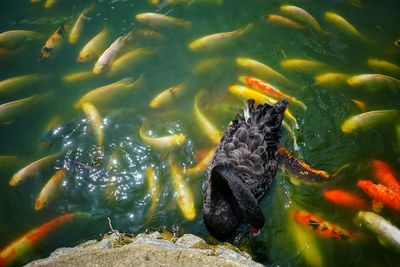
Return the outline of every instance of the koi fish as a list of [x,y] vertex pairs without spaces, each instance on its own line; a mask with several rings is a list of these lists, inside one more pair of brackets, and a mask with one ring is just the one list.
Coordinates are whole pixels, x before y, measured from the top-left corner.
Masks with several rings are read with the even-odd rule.
[[9,168],[13,167],[19,163],[20,162],[18,158],[16,156],[10,155],[0,155],[0,170],[2,170],[4,168]]
[[349,208],[364,209],[368,207],[368,203],[363,199],[358,196],[348,192],[338,189],[334,189],[332,190],[328,190],[324,191],[324,198],[328,201],[334,204],[345,207]]
[[290,19],[279,15],[273,14],[269,14],[266,18],[269,23],[276,25],[284,26],[296,29],[304,29],[304,25],[301,24],[294,21]]
[[315,60],[297,59],[289,59],[281,61],[281,65],[283,68],[305,74],[315,73],[322,72],[330,68],[330,66],[324,63]]
[[236,41],[236,39],[241,37],[251,30],[254,25],[250,24],[245,27],[243,27],[233,31],[220,33],[217,33],[199,38],[191,42],[188,47],[191,51],[195,52],[215,50],[224,47],[228,44]]
[[14,186],[18,185],[29,177],[33,175],[49,164],[55,162],[58,158],[60,155],[60,153],[54,153],[56,154],[49,155],[31,163],[23,168],[13,175],[9,182],[9,185]]
[[57,191],[57,190],[61,184],[66,175],[64,170],[62,169],[58,169],[42,189],[37,198],[35,204],[35,210],[40,210],[44,207],[54,198]]
[[11,48],[23,44],[27,41],[29,41],[40,37],[42,36],[38,33],[34,31],[22,30],[10,30],[12,31],[8,31],[0,33],[0,47],[7,48]]
[[297,174],[302,178],[304,178],[310,180],[314,182],[322,182],[330,180],[333,177],[328,172],[320,170],[315,169],[310,166],[306,163],[298,160],[288,151],[283,147],[279,146],[281,147],[278,147],[278,152],[279,154],[283,159],[285,167]]
[[251,72],[254,75],[268,81],[285,87],[294,88],[295,84],[284,76],[270,67],[262,63],[252,59],[248,58],[240,58],[240,57],[236,59],[236,64],[241,68]]
[[281,12],[285,15],[291,18],[295,19],[307,25],[316,32],[321,34],[324,35],[328,35],[329,33],[323,30],[319,24],[315,19],[315,18],[308,13],[308,12],[301,8],[296,6],[286,5],[284,5],[280,7]]
[[172,149],[180,146],[184,144],[186,140],[186,136],[184,134],[180,133],[181,134],[176,134],[160,137],[151,137],[146,135],[144,126],[143,124],[139,130],[139,135],[142,141],[153,148],[161,150],[168,149]]
[[226,63],[227,61],[227,59],[223,57],[215,57],[211,58],[205,59],[197,63],[193,68],[193,73],[197,75],[205,75],[215,70],[216,68],[216,66],[221,66],[221,65]]
[[150,104],[148,105],[152,108],[158,108],[163,107],[170,104],[185,91],[187,87],[187,83],[182,83],[175,86],[169,88],[163,91],[151,100]]
[[33,95],[33,96],[13,101],[2,104],[0,104],[0,123],[7,123],[12,121],[19,115],[23,112],[30,108],[36,103],[40,100],[38,95]]
[[383,205],[399,212],[400,210],[400,193],[394,189],[391,188],[387,186],[380,184],[376,184],[369,180],[359,180],[357,184],[358,186],[363,192],[376,201],[383,203]]
[[60,216],[52,220],[47,222],[23,235],[5,247],[0,251],[0,266],[11,265],[19,258],[24,256],[26,254],[44,238],[58,227],[78,217],[87,216],[86,214],[78,212],[73,213],[68,213]]
[[191,29],[192,25],[193,24],[189,21],[184,21],[186,20],[176,18],[161,14],[155,13],[142,13],[135,16],[136,20],[142,23],[151,28],[164,28],[177,27],[185,29]]
[[372,212],[363,211],[359,211],[357,215],[357,219],[369,230],[375,234],[380,244],[399,253],[400,251],[400,230],[395,226],[384,218]]
[[143,76],[140,76],[135,82],[132,77],[122,79],[114,83],[102,86],[94,89],[90,91],[80,98],[75,104],[75,108],[79,109],[84,102],[89,102],[97,106],[102,106],[113,101],[118,97],[135,89],[143,83]]
[[49,37],[41,51],[40,58],[40,62],[43,62],[51,58],[58,49],[60,49],[64,42],[65,37],[66,33],[66,24],[64,24],[61,26]]
[[314,232],[320,236],[340,240],[352,240],[357,239],[356,235],[347,230],[344,229],[317,216],[313,214],[303,210],[299,211],[294,211],[292,214],[293,219],[298,223],[312,229]]
[[206,155],[202,158],[200,162],[198,162],[195,166],[188,168],[183,169],[183,173],[188,176],[193,176],[198,174],[204,171],[207,167],[213,156],[215,152],[215,148],[209,150]]
[[95,73],[94,75],[92,71],[86,71],[82,72],[77,72],[69,74],[63,76],[63,81],[67,83],[72,83],[84,81],[95,77]]
[[240,75],[239,80],[246,84],[246,85],[262,91],[272,97],[274,97],[278,99],[278,100],[285,99],[289,101],[289,103],[292,103],[297,105],[304,110],[308,110],[304,103],[291,96],[285,94],[275,87],[269,83],[260,79],[255,78],[251,76],[241,76]]
[[361,74],[363,75],[359,75],[353,76],[347,79],[347,82],[350,86],[359,88],[357,87],[365,88],[371,91],[377,91],[379,90],[389,88],[387,89],[395,90],[400,88],[400,80],[397,79],[390,76],[385,75],[381,74]]
[[150,206],[149,210],[148,215],[147,215],[149,219],[153,217],[153,215],[157,207],[160,188],[160,186],[158,182],[158,178],[155,174],[155,171],[153,167],[148,167],[146,171],[146,176],[148,184],[148,189],[150,193]]
[[192,5],[195,4],[199,5],[203,4],[207,4],[222,5],[224,2],[224,0],[199,0],[195,1],[191,0],[165,0],[165,2],[167,5],[171,5],[188,4]]
[[106,72],[106,71],[109,67],[113,61],[117,53],[120,51],[124,44],[125,39],[124,36],[120,36],[111,44],[109,48],[106,49],[98,59],[94,66],[93,71],[94,74],[100,74]]
[[354,26],[341,16],[335,13],[331,12],[325,12],[324,16],[326,20],[332,24],[339,32],[343,33],[343,34],[360,41],[368,42],[367,38],[360,33]]
[[175,190],[177,195],[176,198],[179,207],[185,219],[189,221],[193,221],[196,217],[196,212],[193,195],[188,185],[185,181],[182,175],[179,171],[177,167],[173,163],[171,157],[169,160],[169,164],[172,178]]
[[374,110],[376,111],[371,111],[352,116],[344,121],[341,125],[342,132],[346,133],[350,133],[356,130],[368,128],[373,127],[383,121],[392,121],[397,118],[398,118],[400,114],[398,110]]
[[26,86],[29,86],[43,79],[43,76],[38,74],[31,74],[27,75],[18,76],[10,78],[9,78],[0,82],[0,94],[6,94],[13,93],[18,90]]
[[380,160],[373,160],[371,163],[373,173],[378,182],[395,190],[399,192],[400,194],[400,183],[396,178],[394,172],[390,166],[386,163]]
[[153,49],[145,48],[139,48],[125,54],[118,58],[111,64],[110,69],[108,73],[109,76],[113,76],[119,74],[120,74],[125,70],[129,71],[133,68],[139,63],[147,59],[152,56],[156,53]]
[[392,75],[400,75],[400,66],[399,66],[387,61],[376,59],[368,59],[367,63],[369,67],[370,67],[375,70],[381,71]]
[[[233,85],[229,87],[229,91],[233,94],[247,101],[247,99],[253,99],[255,100],[257,104],[266,103],[270,105],[272,105],[278,101],[262,93],[240,85]],[[293,126],[298,129],[299,127],[296,119],[288,108],[285,112],[285,117],[287,117],[283,120],[287,119],[291,120]]]
[[45,9],[46,7],[47,9],[52,7],[56,4],[57,0],[46,0],[45,4],[44,5]]
[[333,73],[325,73],[314,77],[315,85],[321,86],[325,86],[330,87],[342,85],[347,83],[347,79],[351,76],[343,73],[335,73],[331,72]]
[[150,41],[153,43],[157,43],[166,41],[167,38],[164,35],[152,30],[140,28],[133,28],[125,37],[126,41],[130,43],[136,43],[142,41]]
[[351,99],[351,101],[361,110],[359,111],[366,112],[367,108],[367,107],[366,103],[360,100],[355,99]]
[[104,142],[103,120],[99,112],[95,106],[89,102],[85,102],[82,104],[82,108],[85,114],[89,119],[90,125],[91,125],[96,137],[98,146],[102,147],[104,143]]
[[215,126],[203,115],[198,106],[199,95],[196,95],[194,101],[194,110],[195,116],[204,133],[207,135],[214,144],[218,144],[221,138],[221,134]]
[[68,39],[71,44],[76,44],[78,41],[79,37],[80,37],[83,25],[83,22],[87,12],[91,9],[92,5],[91,6],[84,9],[81,13],[77,19],[75,23],[71,29],[68,38],[70,39]]
[[77,58],[77,61],[81,63],[93,61],[102,54],[103,51],[107,48],[105,42],[106,44],[108,32],[105,28],[104,30],[94,36],[81,50]]

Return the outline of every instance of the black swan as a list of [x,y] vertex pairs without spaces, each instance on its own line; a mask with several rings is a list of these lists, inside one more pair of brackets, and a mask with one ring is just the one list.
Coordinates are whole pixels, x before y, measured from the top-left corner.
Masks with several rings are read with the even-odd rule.
[[261,104],[254,108],[255,101],[251,99],[246,102],[243,110],[244,117],[239,115],[231,122],[223,135],[206,172],[206,178],[203,185],[203,220],[209,232],[219,240],[224,240],[232,235],[243,220],[250,225],[251,232],[255,235],[259,233],[265,222],[264,216],[258,202],[271,186],[277,170],[278,164],[276,157],[277,146],[279,139],[279,130],[288,103],[285,99],[277,102],[272,106],[265,104]]

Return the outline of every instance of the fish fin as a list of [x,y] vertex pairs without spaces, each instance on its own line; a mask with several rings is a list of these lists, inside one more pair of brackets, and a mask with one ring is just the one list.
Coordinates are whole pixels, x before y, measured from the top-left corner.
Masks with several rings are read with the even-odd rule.
[[345,164],[340,167],[332,174],[331,175],[332,178],[335,177],[339,174],[344,170],[351,166],[351,164]]
[[297,98],[293,98],[293,104],[295,104],[301,108],[305,111],[307,110],[307,106],[302,102],[301,101],[296,99]]

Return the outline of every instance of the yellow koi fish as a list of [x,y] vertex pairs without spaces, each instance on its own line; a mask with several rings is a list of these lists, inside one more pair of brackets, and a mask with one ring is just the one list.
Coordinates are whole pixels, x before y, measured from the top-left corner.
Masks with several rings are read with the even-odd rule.
[[79,72],[68,74],[64,76],[63,76],[62,80],[67,83],[72,83],[84,81],[95,77],[95,74],[91,71],[87,71],[83,72]]
[[123,55],[115,60],[112,64],[108,73],[106,73],[110,76],[113,76],[119,74],[121,74],[124,70],[129,71],[137,65],[155,54],[155,50],[147,48],[138,48]]
[[294,21],[290,19],[279,15],[273,14],[269,14],[266,18],[269,23],[276,25],[283,26],[296,29],[304,29],[304,25],[301,24]]
[[152,218],[157,207],[158,202],[158,198],[160,189],[160,185],[158,181],[158,177],[155,175],[155,171],[153,167],[148,167],[146,171],[146,176],[148,185],[148,189],[150,193],[150,206],[147,217],[150,219]]
[[388,88],[394,90],[399,89],[400,87],[400,80],[397,79],[390,76],[385,75],[381,74],[363,74],[359,75],[353,76],[347,79],[347,82],[350,86],[355,87],[360,87],[368,89],[372,91],[376,91],[382,89]]
[[78,100],[75,105],[75,108],[79,109],[84,102],[89,102],[97,106],[107,105],[109,103],[113,102],[116,98],[125,94],[135,89],[142,84],[143,80],[142,76],[135,81],[131,77],[122,79],[114,83],[102,86],[92,90],[87,93]]
[[286,69],[298,72],[305,74],[311,74],[315,73],[322,72],[330,68],[327,64],[317,61],[313,60],[297,59],[289,59],[281,61],[281,66]]
[[325,12],[325,19],[331,23],[338,31],[352,38],[363,41],[367,41],[367,39],[351,24],[345,19],[341,16],[335,13],[331,12]]
[[51,58],[58,49],[60,49],[64,42],[65,37],[66,33],[66,24],[65,24],[60,27],[49,37],[41,51],[40,57],[40,61],[43,62]]
[[213,71],[214,71],[220,67],[221,65],[226,63],[228,61],[226,58],[222,57],[212,57],[214,58],[210,58],[202,60],[195,65],[192,70],[194,74],[199,75],[204,75],[208,74]]
[[351,100],[362,112],[366,112],[367,108],[367,107],[366,103],[360,100],[355,99],[351,99]]
[[25,86],[30,86],[35,83],[43,79],[43,76],[38,74],[32,74],[28,75],[25,75],[14,77],[1,81],[0,82],[0,95],[12,93],[24,87]]
[[45,8],[49,8],[53,7],[56,3],[56,0],[46,0],[46,1],[44,5]]
[[245,27],[240,28],[236,30],[229,32],[218,33],[199,38],[191,42],[188,47],[191,51],[196,52],[214,50],[224,47],[228,44],[234,42],[238,38],[243,36],[253,28],[253,24],[250,24]]
[[171,157],[169,160],[169,164],[172,177],[175,190],[177,195],[176,197],[178,205],[182,213],[186,220],[191,221],[196,218],[196,212],[194,204],[194,199],[191,191],[188,185],[185,181],[178,169],[173,163]]
[[316,32],[325,35],[329,34],[321,28],[321,27],[314,17],[309,14],[308,12],[301,8],[296,6],[286,5],[284,5],[280,7],[281,12],[285,15],[289,17],[297,20],[307,25]]
[[113,61],[117,53],[120,51],[124,44],[124,36],[120,36],[111,44],[109,48],[106,49],[98,59],[94,66],[93,71],[94,74],[100,74],[105,72],[109,67]]
[[[276,104],[277,100],[262,93],[240,85],[233,85],[229,87],[229,91],[233,94],[242,99],[246,101],[249,99],[254,99],[257,104],[267,103],[267,104],[271,105]],[[299,128],[296,118],[293,115],[289,110],[290,109],[286,109],[285,114],[285,118],[286,118],[291,120],[294,127]]]
[[75,23],[71,29],[69,34],[68,39],[71,44],[76,44],[78,41],[79,37],[80,37],[83,25],[83,22],[87,12],[88,12],[91,7],[92,6],[85,8],[81,13],[77,19]]
[[56,194],[58,189],[66,175],[64,170],[62,169],[58,169],[45,185],[42,189],[37,198],[35,204],[35,210],[40,210],[44,207],[54,198]]
[[101,55],[103,51],[107,48],[106,45],[107,38],[108,32],[107,30],[104,30],[94,36],[81,50],[77,58],[77,61],[81,63],[93,61]]
[[347,79],[351,76],[343,73],[337,73],[331,72],[329,73],[325,73],[314,77],[315,85],[321,86],[325,86],[329,87],[341,85],[346,84],[347,80]]
[[90,124],[96,136],[98,146],[102,147],[104,143],[104,142],[103,120],[100,114],[94,105],[88,102],[84,102],[83,104],[82,102],[82,108],[84,112],[89,119]]
[[152,108],[158,108],[163,107],[170,104],[185,91],[187,87],[187,83],[182,83],[175,86],[169,88],[163,91],[151,100],[150,104],[148,105]]
[[218,144],[221,138],[221,134],[213,124],[203,115],[198,106],[198,101],[199,97],[200,96],[196,95],[194,101],[194,110],[195,116],[198,122],[198,123],[203,131],[210,139],[214,144]]
[[139,130],[139,135],[142,141],[146,144],[150,146],[155,149],[162,150],[169,149],[173,149],[180,146],[184,144],[186,140],[186,136],[184,134],[180,133],[181,134],[176,134],[160,137],[151,137],[146,135],[144,126],[143,124]]
[[23,168],[13,175],[13,176],[8,183],[12,186],[20,185],[19,184],[29,177],[33,175],[49,164],[55,162],[58,158],[60,155],[60,153],[56,153],[51,155],[50,155],[33,162]]
[[160,28],[177,27],[187,29],[191,29],[192,25],[192,23],[188,21],[186,21],[182,19],[175,18],[165,15],[157,13],[142,13],[135,16],[136,20],[142,23],[151,28]]
[[381,71],[385,73],[387,73],[391,75],[400,75],[400,66],[397,65],[389,62],[387,61],[376,59],[369,59],[367,62],[368,66],[376,70]]
[[373,127],[383,121],[392,121],[399,118],[400,112],[397,110],[375,110],[371,111],[352,116],[344,121],[341,125],[341,130],[345,133],[350,133],[354,131],[359,129],[363,129]]
[[33,96],[17,100],[2,104],[0,104],[0,123],[7,123],[12,121],[18,116],[30,108],[36,103],[39,101],[39,96],[35,95],[33,95]]
[[276,83],[282,86],[286,86],[290,88],[294,88],[295,84],[284,76],[270,67],[262,63],[252,59],[248,58],[237,58],[236,60],[236,64],[241,68],[251,72],[253,75],[272,83]]
[[207,167],[213,156],[215,152],[215,148],[213,148],[209,150],[209,151],[200,162],[198,162],[195,166],[188,168],[183,169],[183,173],[188,176],[193,176],[202,173]]
[[36,39],[41,36],[40,34],[34,31],[24,30],[10,30],[12,31],[8,31],[0,33],[0,47],[10,48],[15,47],[24,43],[31,40]]

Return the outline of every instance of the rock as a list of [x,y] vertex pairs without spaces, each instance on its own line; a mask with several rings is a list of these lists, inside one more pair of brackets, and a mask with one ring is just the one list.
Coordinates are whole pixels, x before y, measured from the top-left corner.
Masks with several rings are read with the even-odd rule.
[[203,248],[206,246],[206,242],[201,238],[197,236],[190,234],[184,234],[183,236],[178,239],[175,243],[181,246],[189,248]]

